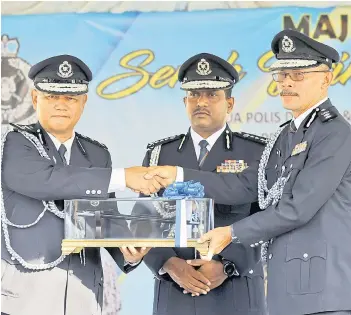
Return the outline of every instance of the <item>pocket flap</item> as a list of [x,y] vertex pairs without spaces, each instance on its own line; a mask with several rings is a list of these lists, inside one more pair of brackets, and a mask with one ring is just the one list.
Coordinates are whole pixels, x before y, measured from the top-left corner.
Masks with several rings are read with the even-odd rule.
[[313,257],[319,257],[325,259],[326,259],[327,251],[327,247],[325,242],[321,241],[316,241],[316,242],[304,244],[288,244],[287,247],[287,252],[286,261],[289,261],[293,259],[300,259],[306,261]]

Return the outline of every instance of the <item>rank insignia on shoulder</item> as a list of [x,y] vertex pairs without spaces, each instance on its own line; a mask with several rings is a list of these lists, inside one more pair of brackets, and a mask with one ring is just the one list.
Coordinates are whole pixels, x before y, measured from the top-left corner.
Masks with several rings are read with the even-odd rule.
[[253,134],[248,133],[244,132],[235,132],[234,134],[237,136],[257,143],[264,144],[264,145],[267,144],[268,140],[267,138]]
[[307,147],[307,141],[304,141],[304,142],[297,144],[296,145],[293,150],[291,156],[293,156],[305,151]]
[[88,137],[83,135],[76,132],[76,136],[80,139],[81,139],[85,140],[102,148],[106,150],[108,150],[107,146],[99,142]]
[[168,143],[175,141],[182,138],[185,135],[183,134],[179,134],[181,135],[177,135],[165,138],[152,142],[147,145],[147,150],[150,150],[156,147],[157,146]]
[[318,116],[324,124],[324,122],[327,122],[337,117],[338,116],[337,112],[335,112],[332,108],[326,109],[321,109],[321,111],[318,107],[316,110]]
[[221,166],[217,166],[216,172],[219,173],[239,173],[246,169],[248,167],[247,163],[244,162],[244,160],[225,160],[224,163],[221,163]]

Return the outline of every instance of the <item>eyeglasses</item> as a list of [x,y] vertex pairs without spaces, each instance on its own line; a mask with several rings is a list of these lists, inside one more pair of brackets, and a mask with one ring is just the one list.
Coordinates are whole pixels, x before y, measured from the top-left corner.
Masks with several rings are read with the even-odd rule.
[[297,72],[277,72],[272,74],[273,80],[276,82],[283,82],[286,77],[288,76],[294,81],[302,81],[304,78],[304,74],[308,73],[321,72],[330,72],[330,70],[325,70],[327,71],[315,71]]

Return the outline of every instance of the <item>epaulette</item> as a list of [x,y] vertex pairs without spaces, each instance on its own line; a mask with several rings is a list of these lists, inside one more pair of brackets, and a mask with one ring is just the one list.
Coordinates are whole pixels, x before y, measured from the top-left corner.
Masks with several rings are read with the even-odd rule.
[[244,132],[234,132],[235,135],[244,139],[252,141],[257,143],[264,144],[264,145],[267,144],[268,140],[267,138],[253,134],[248,133]]
[[15,131],[23,131],[36,134],[35,133],[37,132],[36,124],[27,125],[23,125],[12,123],[9,124],[14,128]]
[[338,113],[331,108],[325,109],[319,109],[317,106],[316,111],[318,116],[321,120],[324,123],[329,121],[337,117],[338,115]]
[[38,124],[24,125],[23,125],[11,123],[9,124],[13,127],[15,132],[22,131],[27,132],[33,135],[38,138],[42,145],[44,145],[46,148],[47,144],[45,138],[42,131],[38,126]]
[[150,150],[159,145],[161,145],[175,141],[180,139],[186,135],[182,134],[179,134],[181,135],[177,135],[162,139],[152,142],[147,145],[147,150]]
[[107,146],[99,142],[88,137],[83,135],[76,132],[76,135],[77,137],[89,142],[98,146],[106,150],[108,150]]

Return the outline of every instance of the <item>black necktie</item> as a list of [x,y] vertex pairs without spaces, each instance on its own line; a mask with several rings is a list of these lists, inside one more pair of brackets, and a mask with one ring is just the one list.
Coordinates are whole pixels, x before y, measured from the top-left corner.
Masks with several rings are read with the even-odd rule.
[[64,165],[67,165],[67,161],[65,157],[65,153],[67,152],[67,149],[65,145],[63,144],[61,144],[58,151],[62,161]]
[[[67,165],[67,161],[65,157],[65,153],[67,152],[67,149],[65,145],[63,144],[61,144],[59,148],[58,152],[62,161],[63,165]],[[60,211],[64,209],[64,200],[55,200],[56,205]],[[61,165],[61,163],[56,163],[59,165]]]
[[292,120],[289,125],[289,130],[290,132],[295,133],[297,130],[296,126],[293,120]]
[[290,154],[292,149],[292,147],[293,137],[297,130],[296,126],[293,120],[292,120],[289,125],[288,138],[288,154]]
[[199,142],[200,150],[200,154],[198,160],[198,161],[200,168],[203,164],[209,151],[207,149],[208,142],[206,140],[202,140]]

